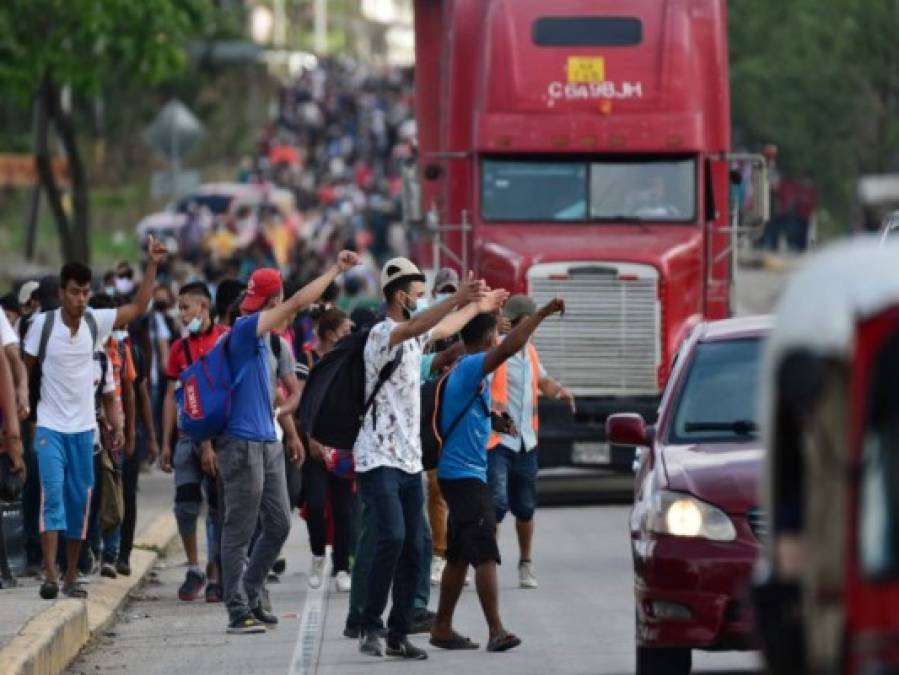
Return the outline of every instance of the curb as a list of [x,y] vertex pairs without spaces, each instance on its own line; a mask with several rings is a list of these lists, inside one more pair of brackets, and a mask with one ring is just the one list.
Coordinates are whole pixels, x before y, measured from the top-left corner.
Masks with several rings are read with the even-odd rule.
[[130,577],[121,576],[116,579],[99,578],[92,582],[87,600],[57,600],[25,624],[17,636],[0,651],[0,659],[4,675],[57,675],[67,667],[87,643],[114,620],[116,611],[123,605],[130,592],[143,583],[145,577],[178,533],[172,512],[166,512],[156,517],[136,538],[131,558],[132,573]]

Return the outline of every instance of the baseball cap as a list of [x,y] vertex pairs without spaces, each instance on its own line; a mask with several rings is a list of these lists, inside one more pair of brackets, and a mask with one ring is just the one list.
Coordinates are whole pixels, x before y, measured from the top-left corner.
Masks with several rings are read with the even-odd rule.
[[24,283],[20,288],[18,294],[19,305],[27,303],[38,289],[40,285],[38,281],[30,280]]
[[505,304],[503,311],[504,316],[510,321],[514,322],[524,316],[531,315],[537,311],[536,303],[529,296],[522,294],[518,294],[510,297]]
[[278,294],[282,289],[281,273],[276,269],[272,268],[264,268],[254,271],[250,277],[245,298],[241,304],[240,308],[242,312],[250,313],[259,311],[271,297]]
[[436,292],[440,292],[450,285],[454,290],[458,290],[459,286],[459,276],[455,269],[451,268],[441,268],[437,273],[435,277],[434,288]]
[[408,259],[403,257],[397,257],[386,262],[381,273],[381,287],[382,291],[393,282],[401,279],[425,282],[425,277],[417,265]]

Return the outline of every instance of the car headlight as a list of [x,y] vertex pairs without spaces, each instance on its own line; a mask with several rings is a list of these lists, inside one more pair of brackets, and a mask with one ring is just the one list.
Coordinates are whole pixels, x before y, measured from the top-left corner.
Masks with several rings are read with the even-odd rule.
[[681,537],[698,537],[716,541],[732,541],[736,539],[736,531],[730,517],[720,509],[685,493],[663,491],[654,497],[652,506],[647,515],[647,527],[651,532]]

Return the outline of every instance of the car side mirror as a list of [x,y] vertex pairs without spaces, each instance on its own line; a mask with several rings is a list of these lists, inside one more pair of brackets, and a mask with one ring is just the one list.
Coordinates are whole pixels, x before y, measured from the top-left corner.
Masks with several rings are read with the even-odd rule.
[[620,413],[608,417],[606,421],[606,437],[610,444],[628,446],[647,447],[651,444],[652,434],[650,429],[641,415],[633,413]]

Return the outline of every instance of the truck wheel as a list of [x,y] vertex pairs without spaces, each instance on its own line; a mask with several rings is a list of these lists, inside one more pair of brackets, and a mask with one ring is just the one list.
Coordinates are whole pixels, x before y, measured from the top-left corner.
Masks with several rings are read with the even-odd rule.
[[638,647],[636,653],[636,675],[689,675],[692,667],[692,651],[688,648],[662,648]]

